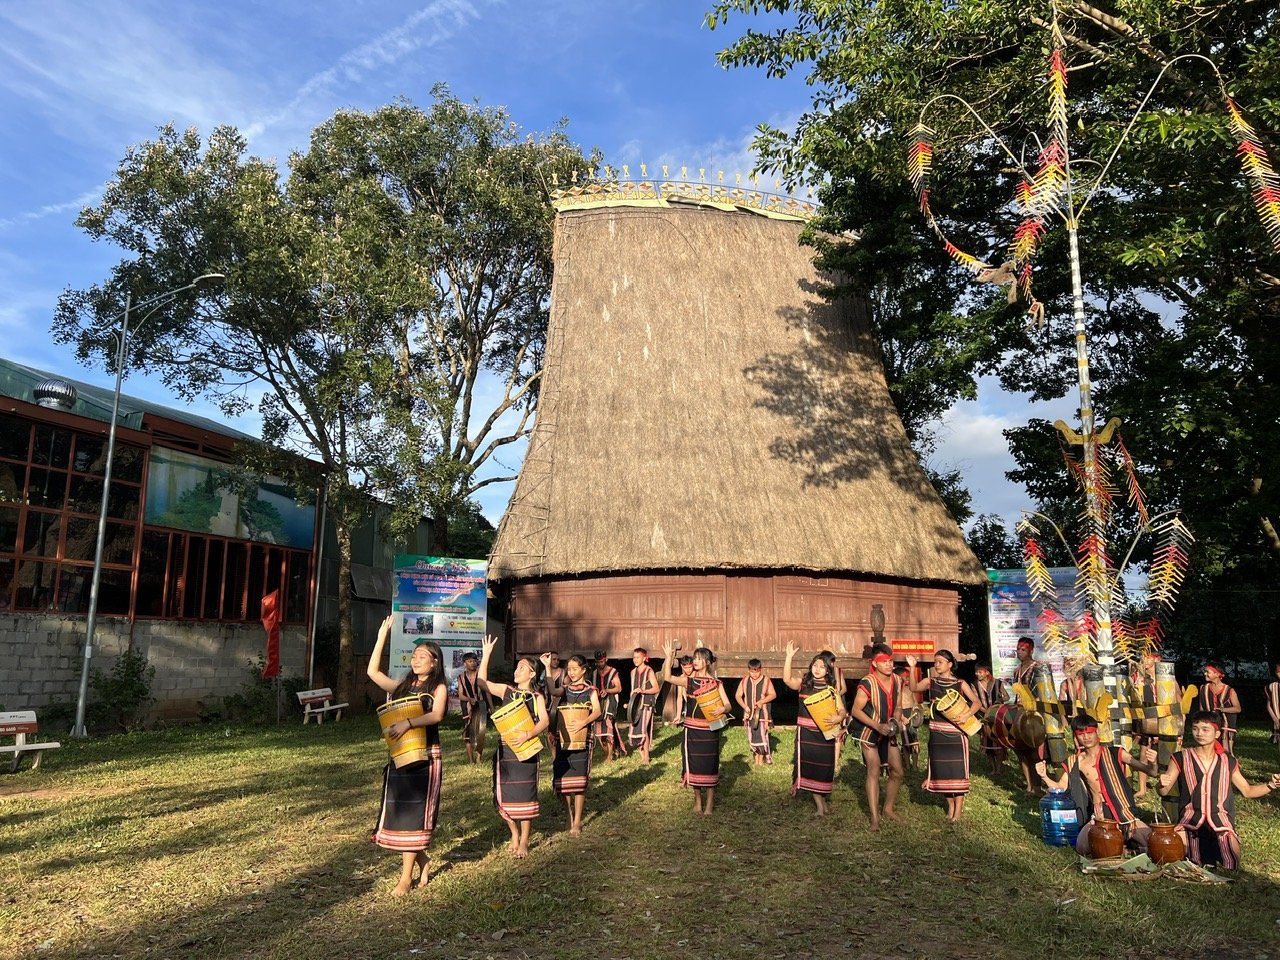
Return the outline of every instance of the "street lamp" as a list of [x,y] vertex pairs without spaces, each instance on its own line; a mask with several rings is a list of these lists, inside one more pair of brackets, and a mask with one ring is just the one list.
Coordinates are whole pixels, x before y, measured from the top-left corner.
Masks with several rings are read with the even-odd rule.
[[85,724],[87,691],[95,632],[100,578],[102,567],[109,497],[118,414],[129,333],[130,313],[135,309],[150,308],[137,326],[144,324],[156,311],[172,302],[183,293],[219,284],[225,280],[225,275],[220,273],[208,273],[195,278],[192,282],[133,305],[131,295],[126,293],[126,307],[120,318],[122,322],[120,330],[112,335],[117,336],[116,373],[100,508],[94,561],[92,571],[84,650],[75,721],[70,735],[79,739],[88,736]]

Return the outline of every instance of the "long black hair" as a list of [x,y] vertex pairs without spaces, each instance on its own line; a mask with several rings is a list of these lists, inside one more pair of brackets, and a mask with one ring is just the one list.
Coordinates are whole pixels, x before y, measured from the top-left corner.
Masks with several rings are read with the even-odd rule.
[[416,692],[433,695],[439,685],[445,683],[446,679],[442,649],[436,641],[421,641],[414,646],[425,645],[433,657],[434,662],[431,671],[424,682],[420,685],[416,685],[416,676],[412,669],[408,672],[392,694],[392,699],[397,699],[408,696]]
[[824,650],[815,655],[812,659],[801,682],[801,693],[812,693],[818,689],[813,672],[813,664],[820,661],[826,665],[826,674],[825,681],[827,686],[834,688],[838,685],[835,674],[835,659],[833,654],[829,651]]

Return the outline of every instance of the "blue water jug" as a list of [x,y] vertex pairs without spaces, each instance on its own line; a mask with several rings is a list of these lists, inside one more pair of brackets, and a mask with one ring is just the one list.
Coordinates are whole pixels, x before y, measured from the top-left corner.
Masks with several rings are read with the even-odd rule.
[[1040,812],[1042,824],[1042,836],[1044,844],[1055,846],[1073,846],[1081,828],[1079,812],[1067,791],[1060,789],[1051,789],[1040,801]]

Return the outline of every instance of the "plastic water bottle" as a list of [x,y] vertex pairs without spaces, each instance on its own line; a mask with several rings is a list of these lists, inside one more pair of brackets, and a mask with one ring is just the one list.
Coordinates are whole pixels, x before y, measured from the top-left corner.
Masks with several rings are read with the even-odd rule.
[[1042,825],[1042,836],[1044,844],[1055,846],[1073,846],[1082,826],[1079,817],[1079,812],[1067,791],[1053,788],[1039,802]]

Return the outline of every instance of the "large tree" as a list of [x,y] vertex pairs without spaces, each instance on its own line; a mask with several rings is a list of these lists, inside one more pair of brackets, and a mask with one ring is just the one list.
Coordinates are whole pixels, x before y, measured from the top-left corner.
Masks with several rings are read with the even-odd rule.
[[[446,508],[475,489],[474,471],[501,443],[461,449],[443,423],[465,432],[476,416],[471,403],[482,369],[508,373],[501,406],[532,408],[542,315],[526,305],[545,301],[545,279],[530,275],[526,260],[549,256],[549,250],[510,259],[484,245],[489,234],[509,228],[532,248],[549,247],[549,185],[585,165],[562,131],[524,138],[503,112],[462,104],[440,88],[430,112],[401,102],[370,114],[342,112],[315,131],[308,153],[293,155],[285,178],[272,162],[247,155],[246,141],[231,127],[217,128],[203,145],[197,132],[162,128],[156,139],[128,150],[99,205],[83,210],[77,222],[91,237],[117,244],[126,254],[103,284],[63,294],[54,322],[55,339],[74,344],[81,361],[114,361],[111,339],[127,294],[136,301],[212,270],[228,275],[221,291],[175,302],[136,330],[126,362],[134,370],[143,364],[184,398],[208,397],[232,417],[255,405],[263,419],[263,443],[244,450],[244,466],[290,477],[302,496],[322,485],[339,545],[339,687],[346,688],[352,677],[350,566],[353,528],[365,517],[370,496],[401,493],[389,480],[404,475],[423,488],[438,477]],[[481,332],[468,322],[450,323],[441,299],[439,233],[465,248],[469,229],[474,239],[473,284],[502,291],[508,310]],[[452,193],[466,220],[430,204],[459,154],[472,149],[484,139],[488,166],[463,172]],[[373,167],[366,159],[370,141],[400,166]],[[506,201],[465,206],[472,194]],[[436,357],[455,357],[456,375]],[[491,430],[502,409],[482,419]],[[438,336],[407,334],[427,326]],[[425,497],[410,504],[420,518]],[[507,193],[480,180],[502,182]]]
[[[778,76],[803,71],[815,89],[812,107],[793,132],[764,128],[759,142],[766,160],[792,179],[821,182],[829,233],[854,232],[861,240],[823,253],[856,269],[937,272],[936,253],[894,242],[918,229],[920,214],[905,175],[905,141],[928,103],[943,94],[966,98],[1032,166],[1046,123],[1045,71],[1055,17],[1066,42],[1072,146],[1077,158],[1076,184],[1088,183],[1114,149],[1119,151],[1080,228],[1096,405],[1102,417],[1119,416],[1128,447],[1141,465],[1153,509],[1181,508],[1198,539],[1199,570],[1208,575],[1258,563],[1274,582],[1280,548],[1274,525],[1280,503],[1280,341],[1270,332],[1280,312],[1280,261],[1251,204],[1250,189],[1232,156],[1236,146],[1211,67],[1202,60],[1182,59],[1170,67],[1122,146],[1121,136],[1147,90],[1175,56],[1209,52],[1273,158],[1280,117],[1280,37],[1276,3],[1190,5],[1169,0],[1120,0],[1103,6],[1078,0],[1016,4],[976,0],[826,3],[815,0],[722,0],[708,16],[714,26],[751,26],[721,54],[725,64],[760,66]],[[1063,399],[1063,420],[1074,421],[1076,375],[1063,235],[1052,221],[1038,260],[1034,284],[1048,311],[1044,327],[1025,327],[1021,312],[990,286],[975,304],[957,293],[937,314],[968,320],[960,339],[976,348],[959,362],[979,370],[991,336],[1000,343],[996,368],[1006,387],[1038,399]],[[928,108],[938,147],[932,203],[954,242],[994,264],[1004,260],[1018,213],[1011,201],[1019,174],[955,99]],[[1062,502],[1074,493],[1063,484],[1059,438],[1047,423],[1034,423],[1010,436],[1021,478],[1041,503]],[[922,384],[899,375],[897,396],[909,409],[930,382],[926,349]],[[926,344],[939,342],[927,323],[918,330]],[[898,328],[911,344],[917,331]]]

